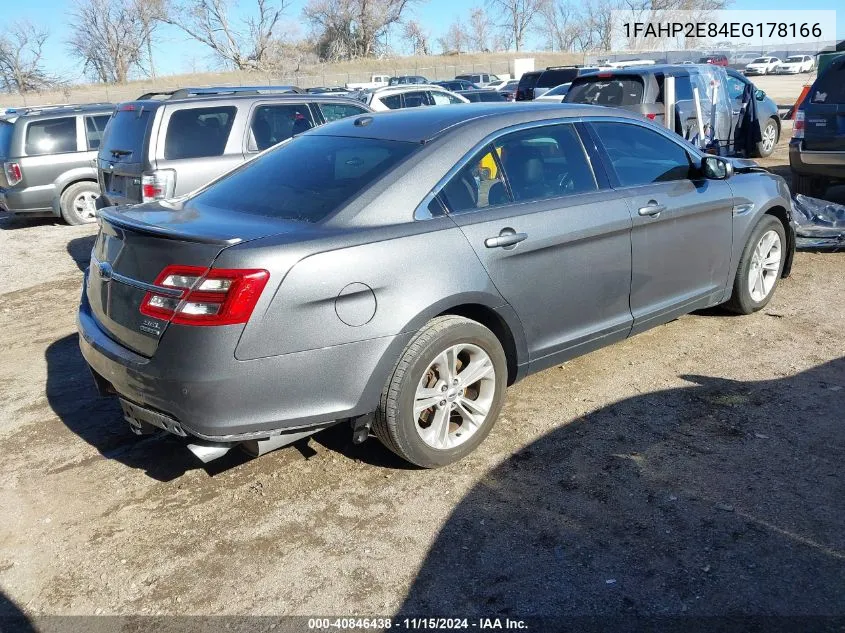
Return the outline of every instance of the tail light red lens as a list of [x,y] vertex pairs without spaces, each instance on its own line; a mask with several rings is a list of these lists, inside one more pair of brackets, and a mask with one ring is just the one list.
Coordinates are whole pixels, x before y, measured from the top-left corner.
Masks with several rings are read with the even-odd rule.
[[142,174],[141,185],[142,202],[147,202],[172,197],[175,191],[175,171],[170,169],[164,169]]
[[211,326],[247,323],[269,278],[269,272],[261,269],[209,269],[191,266],[167,266],[156,279],[154,285],[182,291],[178,296],[167,293],[147,292],[141,304],[140,310],[142,314],[177,324]]
[[4,169],[9,187],[13,187],[22,181],[22,173],[20,165],[15,162],[4,163]]
[[793,123],[793,132],[792,137],[798,139],[804,138],[805,128],[805,114],[803,110],[799,109],[795,114],[795,117]]

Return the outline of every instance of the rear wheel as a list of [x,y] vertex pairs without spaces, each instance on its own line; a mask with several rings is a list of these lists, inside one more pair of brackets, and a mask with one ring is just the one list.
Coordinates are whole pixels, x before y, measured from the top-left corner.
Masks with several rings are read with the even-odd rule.
[[100,194],[99,187],[95,182],[83,181],[71,185],[65,189],[60,199],[60,206],[63,219],[70,225],[77,225],[91,223],[96,220],[96,201]]
[[757,155],[764,158],[770,156],[773,152],[779,140],[779,130],[778,123],[771,117],[766,124],[762,131],[762,139],[757,145]]
[[824,195],[826,191],[826,182],[817,177],[811,176],[801,175],[793,173],[792,180],[792,192],[795,194],[800,194],[811,197],[820,197]]
[[783,226],[778,219],[770,215],[764,215],[753,230],[741,257],[734,282],[732,297],[725,305],[727,309],[742,314],[750,314],[763,308],[769,301],[782,274],[786,256],[786,238]]
[[417,333],[408,345],[384,388],[373,428],[375,435],[390,449],[411,463],[426,468],[443,466],[457,461],[470,453],[484,440],[497,419],[502,406],[507,382],[507,361],[500,342],[491,331],[479,323],[459,316],[448,315],[433,319]]

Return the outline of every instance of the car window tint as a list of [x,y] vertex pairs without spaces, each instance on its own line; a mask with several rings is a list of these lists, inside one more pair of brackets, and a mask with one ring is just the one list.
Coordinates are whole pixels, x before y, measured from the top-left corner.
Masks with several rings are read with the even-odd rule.
[[574,82],[566,96],[566,102],[613,106],[623,106],[639,104],[643,102],[644,86],[643,80],[638,77],[617,77],[608,79],[602,78],[591,78]]
[[744,92],[745,88],[745,84],[740,80],[729,76],[728,81],[728,91],[731,98],[735,100],[739,100],[742,96]]
[[568,123],[529,129],[505,135],[495,142],[513,196],[516,201],[538,200],[595,191],[599,188],[582,144],[573,126]]
[[89,150],[97,150],[100,146],[105,128],[110,118],[110,115],[101,115],[103,116],[85,117],[86,131],[87,146]]
[[386,96],[380,98],[381,103],[385,106],[390,109],[399,109],[402,107],[401,94],[396,94],[394,95]]
[[170,118],[165,139],[164,155],[166,159],[180,159],[219,156],[223,154],[237,109],[233,105],[205,108],[188,108],[175,111]]
[[195,195],[192,202],[232,212],[305,222],[318,222],[339,208],[381,177],[388,177],[389,171],[421,145],[414,143],[363,138],[304,135],[295,138],[237,169]]
[[427,91],[420,91],[418,92],[409,92],[404,94],[404,108],[410,108],[423,106],[431,104],[430,103]]
[[249,149],[253,151],[261,151],[314,127],[314,123],[311,112],[307,104],[285,104],[283,105],[263,105],[256,108],[253,113],[250,130],[252,136]]
[[512,202],[493,152],[493,148],[488,146],[479,152],[453,177],[441,191],[441,195],[450,211],[456,213],[505,204]]
[[77,151],[76,122],[76,117],[65,117],[30,122],[27,128],[25,139],[25,154],[30,155],[39,155]]
[[622,186],[632,186],[658,182],[685,179],[689,177],[690,167],[689,156],[684,148],[656,131],[637,125],[612,122],[593,122],[593,126],[608,155]]
[[438,92],[433,90],[430,94],[433,101],[434,105],[447,105],[453,102],[452,101],[449,96],[445,93]]
[[327,123],[344,118],[349,116],[353,116],[367,112],[367,110],[354,104],[340,103],[320,103],[319,108]]

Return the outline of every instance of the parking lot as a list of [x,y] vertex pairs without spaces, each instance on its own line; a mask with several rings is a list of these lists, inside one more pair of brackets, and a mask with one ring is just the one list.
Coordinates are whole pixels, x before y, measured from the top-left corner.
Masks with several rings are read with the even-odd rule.
[[[346,427],[329,429],[300,444],[251,460],[235,452],[205,468],[173,437],[138,438],[129,431],[115,399],[99,399],[78,350],[74,314],[96,227],[67,227],[47,220],[0,219],[0,382],[0,427],[6,454],[0,473],[0,615],[15,606],[29,614],[423,614],[527,617],[533,615],[841,615],[845,610],[845,444],[841,441],[845,396],[845,253],[798,253],[793,270],[764,310],[745,318],[714,310],[687,316],[626,341],[527,378],[510,389],[503,414],[489,438],[468,459],[436,471],[413,470],[374,440],[355,447]],[[793,99],[806,77],[764,78],[756,83],[779,103]],[[788,122],[777,151],[763,164],[788,176]],[[835,200],[845,202],[845,190],[830,190]]]

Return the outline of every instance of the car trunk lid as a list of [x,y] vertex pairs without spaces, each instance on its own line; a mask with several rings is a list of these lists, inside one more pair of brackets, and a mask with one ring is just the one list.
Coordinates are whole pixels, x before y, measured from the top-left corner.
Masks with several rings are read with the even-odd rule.
[[[162,288],[157,282],[159,276],[167,266],[188,266],[208,270],[224,248],[258,238],[298,230],[298,223],[272,220],[191,204],[161,202],[129,208],[102,210],[100,218],[101,228],[94,245],[88,277],[87,298],[93,314],[106,333],[116,341],[139,354],[151,358],[171,320],[142,315],[141,306],[148,291],[160,292]],[[165,288],[164,293],[181,294]]]
[[802,107],[805,115],[804,148],[811,151],[845,151],[845,58],[832,63],[824,73],[815,82]]

